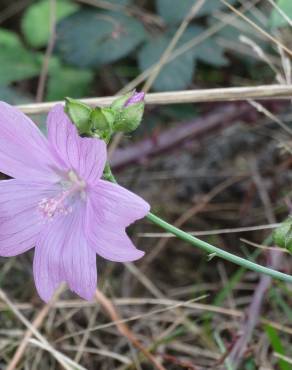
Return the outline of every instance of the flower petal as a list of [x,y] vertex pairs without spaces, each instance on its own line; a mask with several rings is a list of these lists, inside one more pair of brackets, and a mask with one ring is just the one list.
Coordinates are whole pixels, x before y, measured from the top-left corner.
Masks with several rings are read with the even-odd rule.
[[35,246],[35,243],[39,234],[43,227],[43,219],[41,214],[38,210],[38,203],[44,198],[52,196],[56,191],[55,187],[51,184],[47,185],[40,183],[30,183],[23,181],[13,179],[11,180],[4,180],[0,181],[0,256],[13,256],[24,252]]
[[95,227],[91,227],[87,230],[89,231],[88,238],[89,244],[94,251],[100,256],[108,260],[118,262],[128,262],[137,260],[144,256],[144,252],[136,248],[124,230],[120,228],[117,228],[113,225],[107,225],[107,227],[98,225],[95,225]]
[[73,213],[66,216],[59,216],[51,223],[47,225],[45,229],[41,234],[35,249],[34,264],[34,275],[37,289],[40,296],[45,302],[49,301],[58,285],[63,281],[67,282],[71,290],[75,292],[84,299],[90,300],[93,298],[97,282],[96,259],[96,254],[88,245],[84,235],[84,205],[76,208]]
[[139,196],[117,184],[112,183],[104,180],[99,180],[95,187],[89,189],[89,196],[93,202],[96,210],[99,214],[99,218],[101,222],[108,222],[125,228],[137,220],[146,216],[150,209],[150,205]]
[[48,128],[48,136],[52,147],[56,154],[63,162],[67,167],[67,169],[74,169],[79,175],[79,176],[91,184],[94,184],[102,175],[106,161],[106,145],[104,141],[97,139],[80,137],[76,128],[71,122],[69,118],[64,111],[64,107],[58,103],[49,113],[47,122]]
[[0,172],[4,173],[12,177],[22,179],[30,178],[31,179],[55,181],[56,177],[54,169],[56,163],[49,149],[48,141],[32,121],[19,110],[3,102],[0,102]]
[[150,208],[148,204],[143,199],[118,185],[101,180],[94,189],[89,190],[89,195],[86,220],[87,232],[88,241],[97,254],[108,260],[120,262],[134,261],[142,257],[145,253],[137,249],[130,240],[125,231],[125,227],[137,220],[145,216],[148,212]]

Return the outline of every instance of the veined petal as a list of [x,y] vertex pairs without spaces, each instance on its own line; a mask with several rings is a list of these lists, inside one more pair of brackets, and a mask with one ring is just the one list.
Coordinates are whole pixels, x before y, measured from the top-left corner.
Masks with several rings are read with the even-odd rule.
[[47,139],[30,119],[17,109],[3,102],[0,102],[0,172],[4,173],[12,177],[20,179],[31,179],[51,181],[55,181],[56,176],[54,169],[56,165],[55,160],[50,151]]
[[48,128],[48,135],[51,145],[57,156],[61,159],[68,169],[73,169],[86,181],[91,184],[95,184],[102,175],[106,160],[106,145],[104,141],[97,139],[80,137],[76,128],[72,123],[64,111],[64,107],[59,104],[54,107],[49,113],[47,122]]
[[38,210],[38,203],[44,198],[52,196],[56,191],[55,186],[51,184],[33,183],[13,179],[11,180],[4,180],[0,181],[0,256],[13,256],[24,252],[35,246],[35,243],[40,232],[44,226],[42,215]]
[[106,225],[108,227],[97,225],[90,224],[88,231],[88,240],[89,244],[94,251],[100,256],[108,260],[116,262],[128,262],[137,260],[144,256],[144,252],[136,248],[126,233],[124,229],[115,227],[114,225]]
[[95,187],[89,189],[88,193],[96,213],[99,214],[99,221],[106,223],[111,223],[125,228],[137,220],[146,216],[150,209],[150,205],[139,196],[117,184],[112,183],[104,180],[100,180]]
[[89,247],[84,235],[84,205],[80,205],[70,214],[66,216],[60,216],[47,225],[41,234],[35,249],[34,264],[34,276],[37,289],[39,294],[44,301],[49,301],[58,285],[63,281],[67,282],[71,290],[75,292],[84,299],[90,300],[93,298],[97,283],[96,256],[95,252]]
[[90,244],[97,254],[108,260],[119,262],[124,262],[137,260],[143,256],[144,252],[135,247],[125,232],[125,227],[137,220],[145,216],[148,212],[150,207],[143,199],[118,185],[101,180],[94,190],[90,190],[88,194],[87,215],[86,217],[87,237]]

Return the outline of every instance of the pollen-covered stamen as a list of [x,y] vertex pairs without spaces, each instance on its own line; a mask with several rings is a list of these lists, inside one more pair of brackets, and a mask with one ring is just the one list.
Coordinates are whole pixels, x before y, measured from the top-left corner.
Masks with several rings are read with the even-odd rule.
[[62,184],[63,190],[56,197],[50,198],[45,198],[40,201],[38,205],[38,209],[44,217],[48,219],[52,219],[56,214],[66,215],[72,212],[72,206],[74,202],[75,197],[79,195],[83,200],[85,197],[85,189],[86,185],[84,181],[78,177],[76,173],[71,170],[68,174],[68,178]]

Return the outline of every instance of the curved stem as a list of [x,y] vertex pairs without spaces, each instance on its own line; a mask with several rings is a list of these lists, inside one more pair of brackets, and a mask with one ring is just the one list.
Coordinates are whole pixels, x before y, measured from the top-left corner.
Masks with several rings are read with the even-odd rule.
[[261,265],[257,264],[246,259],[225,251],[212,245],[193,236],[179,229],[163,220],[157,216],[151,213],[149,213],[146,217],[148,220],[176,236],[182,240],[188,242],[192,245],[204,250],[208,253],[213,254],[218,257],[219,257],[253,271],[265,274],[277,279],[288,282],[292,283],[292,276],[288,275]]
[[[150,212],[149,212],[146,218],[153,223],[165,230],[171,233],[180,239],[189,243],[194,246],[204,250],[208,253],[226,260],[236,264],[250,270],[260,273],[265,274],[274,278],[287,282],[292,283],[292,276],[267,267],[258,264],[250,261],[246,259],[225,251],[193,236],[183,231],[172,225]],[[107,163],[105,170],[104,175],[107,180],[112,182],[117,183],[116,179],[112,173],[109,165]]]

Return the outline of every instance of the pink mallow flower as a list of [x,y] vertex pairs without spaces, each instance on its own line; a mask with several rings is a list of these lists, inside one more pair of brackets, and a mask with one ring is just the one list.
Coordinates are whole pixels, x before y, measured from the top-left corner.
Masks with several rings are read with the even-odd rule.
[[97,283],[96,254],[108,260],[122,262],[138,260],[145,253],[135,248],[125,231],[126,227],[147,214],[150,207],[143,199],[120,186],[101,179],[106,161],[106,145],[102,140],[90,138],[80,138],[76,129],[64,112],[62,105],[56,105],[50,112],[47,120],[48,140],[31,120],[18,110],[0,101],[0,171],[15,179],[0,181],[0,256],[14,256],[35,247],[33,269],[36,288],[41,298],[48,302],[61,282],[65,281],[70,289],[88,301],[93,298]]

